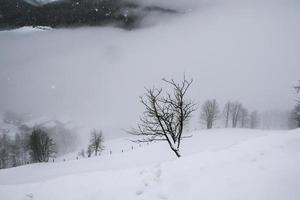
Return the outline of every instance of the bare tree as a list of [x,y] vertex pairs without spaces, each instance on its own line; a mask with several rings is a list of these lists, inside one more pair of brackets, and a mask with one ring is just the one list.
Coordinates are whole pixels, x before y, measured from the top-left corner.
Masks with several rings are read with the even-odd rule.
[[88,157],[92,157],[91,156],[93,152],[92,151],[91,145],[89,145],[86,152]]
[[4,133],[5,134],[0,135],[0,169],[10,167],[10,154],[11,150],[12,142],[8,135]]
[[186,95],[189,88],[193,81],[194,80],[188,80],[184,77],[183,81],[177,84],[173,79],[169,80],[164,79],[162,80],[171,87],[172,93],[166,92],[164,96],[162,89],[152,88],[154,89],[146,89],[146,93],[144,97],[140,97],[141,102],[144,106],[145,110],[141,118],[137,128],[128,132],[134,135],[142,136],[142,139],[134,140],[134,142],[142,142],[163,141],[167,141],[171,149],[176,155],[178,157],[180,157],[180,153],[179,151],[184,127],[187,123],[190,118],[193,111],[195,111],[195,105],[190,99],[186,99]]
[[240,122],[241,128],[245,128],[248,127],[249,121],[249,113],[247,109],[243,107],[240,109]]
[[293,114],[293,118],[296,122],[296,126],[299,127],[300,127],[300,102],[294,107]]
[[225,105],[223,112],[223,115],[225,119],[225,128],[228,128],[229,126],[230,117],[232,112],[232,102],[230,101],[228,101]]
[[299,95],[300,91],[300,79],[299,82],[297,86],[294,86],[294,88]]
[[103,134],[101,130],[93,130],[92,132],[91,130],[90,143],[90,144],[88,148],[88,157],[90,157],[92,152],[94,152],[95,156],[97,156],[104,148],[103,144],[104,140]]
[[232,103],[231,115],[232,125],[233,128],[236,128],[238,124],[239,119],[240,121],[241,114],[242,104],[238,102],[233,102],[235,103]]
[[297,94],[298,94],[298,98],[296,100],[296,104],[292,112],[292,118],[295,120],[297,127],[300,127],[300,79],[299,81],[299,85],[295,86],[294,89],[295,89]]
[[41,129],[35,129],[30,136],[29,143],[30,155],[33,162],[48,162],[49,158],[54,156],[56,152],[55,151],[55,145],[53,141],[48,135],[49,134]]
[[256,111],[252,111],[250,115],[250,128],[255,129],[257,128],[259,123],[258,112]]
[[201,108],[200,119],[201,123],[205,124],[208,130],[212,128],[214,123],[217,119],[219,115],[219,108],[216,100],[214,99],[212,100],[208,100],[203,104]]

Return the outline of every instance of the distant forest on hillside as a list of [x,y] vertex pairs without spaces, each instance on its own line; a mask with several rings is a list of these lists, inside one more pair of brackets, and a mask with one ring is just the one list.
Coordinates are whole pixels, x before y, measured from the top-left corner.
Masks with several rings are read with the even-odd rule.
[[112,24],[121,28],[130,29],[137,27],[141,19],[148,13],[153,11],[162,12],[175,13],[174,10],[167,9],[154,6],[146,7],[141,7],[135,3],[129,2],[122,0],[63,0],[37,6],[28,3],[22,0],[0,0],[0,29],[8,29],[26,26],[47,26],[55,28],[63,27],[94,26],[98,26]]

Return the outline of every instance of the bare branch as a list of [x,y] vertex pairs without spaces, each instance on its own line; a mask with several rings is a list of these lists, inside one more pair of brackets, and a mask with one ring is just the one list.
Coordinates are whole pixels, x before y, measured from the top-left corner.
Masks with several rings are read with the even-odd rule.
[[163,96],[162,89],[153,88],[151,89],[146,89],[146,92],[144,96],[139,98],[141,102],[144,106],[145,110],[136,129],[129,131],[130,134],[143,137],[142,139],[134,140],[136,142],[166,141],[167,141],[173,151],[179,156],[179,150],[180,144],[182,137],[183,128],[188,122],[191,116],[192,112],[196,110],[195,104],[191,100],[187,100],[185,96],[193,80],[187,80],[184,75],[184,80],[180,83],[176,83],[173,79],[169,80],[165,79],[162,79],[164,82],[171,86],[173,92],[171,93],[166,92]]

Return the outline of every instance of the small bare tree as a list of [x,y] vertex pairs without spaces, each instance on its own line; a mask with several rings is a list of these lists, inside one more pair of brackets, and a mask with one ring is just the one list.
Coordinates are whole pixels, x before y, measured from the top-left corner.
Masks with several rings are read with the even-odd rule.
[[91,157],[93,152],[92,151],[91,145],[89,145],[86,152],[88,157]]
[[1,169],[5,168],[10,167],[10,150],[11,152],[12,143],[10,138],[5,132],[4,134],[0,134],[0,169]]
[[238,102],[234,102],[233,104],[232,102],[231,116],[232,124],[232,128],[236,128],[240,119],[241,119],[241,116],[242,104]]
[[249,114],[248,109],[247,109],[243,107],[242,107],[240,111],[240,122],[241,128],[246,128],[250,126],[248,126],[249,122]]
[[229,126],[230,117],[232,113],[232,102],[230,101],[228,101],[225,105],[223,112],[223,115],[225,119],[225,128],[228,128]]
[[258,112],[257,111],[253,111],[252,113],[251,111],[250,118],[250,128],[254,129],[258,127],[259,121],[258,116]]
[[211,100],[207,100],[202,106],[201,109],[200,118],[200,122],[206,125],[207,129],[211,129],[213,126],[214,122],[218,119],[219,113],[219,108],[217,103],[215,99]]
[[101,130],[96,130],[95,128],[92,132],[91,130],[90,143],[90,144],[88,148],[88,157],[90,157],[92,152],[94,152],[95,156],[97,156],[99,152],[100,153],[103,149],[104,151],[104,147],[103,145],[104,139],[103,134]]
[[294,88],[299,95],[300,91],[300,79],[298,85],[294,86]]
[[295,88],[297,95],[298,93],[298,98],[296,100],[296,104],[292,112],[292,118],[295,120],[297,128],[298,127],[300,127],[300,79],[299,81],[299,85],[295,86],[294,85],[294,90]]
[[189,88],[193,81],[194,80],[188,80],[184,77],[183,81],[177,84],[173,79],[169,80],[163,79],[164,82],[171,86],[172,93],[166,92],[164,96],[162,89],[152,88],[154,89],[146,89],[146,93],[144,97],[140,97],[141,102],[144,106],[145,110],[141,118],[137,128],[128,132],[131,134],[139,136],[142,136],[142,139],[134,140],[134,142],[142,142],[163,141],[167,141],[171,149],[176,155],[178,157],[180,157],[180,153],[179,150],[183,132],[184,127],[187,123],[190,118],[193,111],[195,111],[195,104],[190,100],[186,99],[186,95]]

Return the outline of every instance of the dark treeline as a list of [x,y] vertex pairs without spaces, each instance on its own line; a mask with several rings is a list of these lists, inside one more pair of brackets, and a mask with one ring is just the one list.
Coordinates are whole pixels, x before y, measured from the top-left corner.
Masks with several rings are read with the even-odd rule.
[[131,27],[136,21],[136,16],[126,13],[126,10],[136,7],[136,5],[118,0],[101,1],[93,0],[71,0],[59,1],[39,6],[34,6],[22,0],[0,0],[1,4],[0,13],[1,15],[0,24],[2,28],[6,28],[28,26],[39,26],[64,27],[86,25],[103,25],[111,23],[115,23],[124,27]]
[[154,11],[165,12],[172,12],[174,11],[157,7],[147,7],[141,8],[136,4],[131,2],[127,2],[123,0],[63,0],[41,5],[32,5],[22,0],[0,0],[0,28],[5,29],[27,26],[38,26],[61,27],[91,26],[95,26],[113,24],[119,27],[130,29],[138,26],[139,22],[145,13]]

